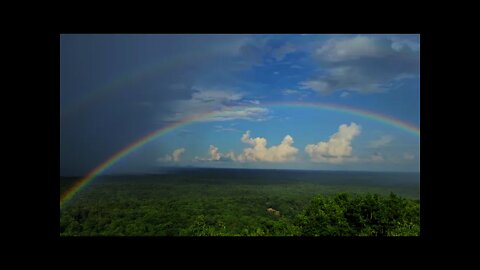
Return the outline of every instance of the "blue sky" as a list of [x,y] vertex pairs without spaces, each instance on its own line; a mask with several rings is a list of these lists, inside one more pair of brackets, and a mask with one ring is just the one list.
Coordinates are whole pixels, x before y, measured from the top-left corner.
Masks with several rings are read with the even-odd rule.
[[152,131],[193,116],[216,111],[218,117],[195,122],[172,131],[128,156],[111,168],[109,172],[151,172],[166,166],[226,167],[243,168],[279,168],[333,170],[419,171],[419,137],[395,126],[357,115],[318,109],[268,105],[273,102],[319,102],[340,105],[369,111],[396,118],[420,127],[420,112],[419,35],[72,35],[61,35],[60,43],[60,141],[61,175],[82,175],[132,142]]

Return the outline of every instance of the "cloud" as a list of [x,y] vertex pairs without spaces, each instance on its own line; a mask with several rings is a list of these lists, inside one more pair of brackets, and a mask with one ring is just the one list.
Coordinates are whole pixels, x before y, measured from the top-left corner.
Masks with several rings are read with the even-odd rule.
[[415,159],[415,156],[412,154],[406,153],[405,152],[403,156],[405,160],[411,160]]
[[350,94],[347,92],[345,91],[341,93],[340,97],[343,98],[348,97]]
[[379,162],[384,161],[384,159],[382,155],[376,152],[371,156],[371,160],[374,162]]
[[210,159],[208,160],[220,160],[221,156],[221,155],[218,150],[218,148],[212,145],[210,145],[209,149],[208,153],[209,151]]
[[[62,47],[62,60],[71,64],[62,66],[62,73],[69,77],[78,73],[80,68],[85,68],[82,72],[81,81],[75,80],[62,80],[62,99],[67,99],[68,103],[79,105],[85,109],[91,108],[92,103],[105,104],[104,102],[90,102],[94,100],[108,100],[115,99],[115,103],[123,105],[127,104],[149,102],[155,105],[167,103],[172,101],[189,99],[194,91],[191,87],[193,83],[209,77],[214,73],[218,77],[228,77],[224,74],[236,70],[249,68],[245,65],[239,66],[238,59],[241,55],[241,47],[253,41],[255,36],[237,35],[149,35],[143,36],[121,35],[65,35],[61,37]],[[98,83],[104,83],[101,87],[110,89],[98,96]],[[118,78],[128,78],[128,83],[118,83]],[[111,81],[100,82],[97,78],[111,78]],[[125,110],[125,106],[119,106],[121,110]],[[106,59],[115,59],[115,61],[106,61]],[[219,70],[224,72],[220,75]],[[85,64],[80,65],[79,61]]]
[[172,152],[172,157],[174,162],[180,161],[180,156],[186,151],[185,148],[182,148],[174,150],[173,154]]
[[296,51],[295,46],[294,48],[293,44],[287,43],[272,51],[272,57],[275,58],[276,61],[280,61],[284,59],[286,56],[287,55]]
[[338,132],[332,135],[328,141],[324,142],[320,142],[316,144],[309,144],[305,147],[305,151],[310,157],[313,162],[337,163],[341,163],[351,156],[352,152],[352,148],[351,143],[354,137],[358,136],[360,133],[361,127],[354,123],[349,124],[351,125],[343,124],[339,126]]
[[182,154],[187,150],[184,148],[180,148],[175,150],[174,150],[172,154],[170,156],[169,154],[165,155],[165,157],[157,159],[159,160],[157,161],[164,162],[179,162]]
[[386,135],[382,136],[378,139],[370,142],[369,145],[370,148],[378,148],[383,147],[389,144],[393,139],[393,137],[389,135]]
[[246,107],[248,108],[230,109],[221,110],[214,112],[216,116],[203,120],[206,121],[221,121],[240,120],[238,119],[253,121],[264,121],[268,119],[269,110],[265,108],[255,107]]
[[220,152],[218,148],[212,145],[210,145],[208,153],[209,153],[209,158],[202,158],[196,157],[195,160],[202,161],[224,161],[247,162],[283,162],[294,161],[298,152],[298,149],[292,146],[294,142],[292,137],[290,135],[286,135],[279,145],[275,145],[267,148],[267,139],[259,137],[254,138],[250,138],[250,131],[246,131],[242,136],[240,140],[244,143],[252,146],[242,150],[244,151],[237,156],[232,150],[224,154]]
[[242,162],[247,161],[254,161],[277,162],[283,162],[296,160],[295,159],[298,152],[298,149],[292,146],[294,142],[292,137],[290,135],[286,135],[280,144],[275,146],[267,147],[267,139],[260,137],[250,138],[250,131],[248,131],[241,136],[241,141],[252,146],[248,148],[245,148],[241,154],[237,156],[234,160]]
[[304,99],[310,94],[309,91],[301,90],[287,89],[282,90],[282,92],[283,96],[296,96],[298,100],[302,100]]
[[405,49],[409,49],[415,51],[419,51],[420,47],[420,45],[418,41],[413,38],[407,38],[397,37],[393,37],[392,39],[391,37],[392,43],[392,49],[397,50],[395,51],[400,51]]
[[250,134],[250,130],[248,130],[242,135],[241,140],[241,142],[249,144],[253,144],[251,143]]
[[189,100],[182,100],[172,103],[171,104],[172,110],[176,110],[176,111],[162,117],[161,121],[176,122],[185,119],[208,113],[212,113],[213,116],[199,121],[217,121],[243,120],[256,121],[264,121],[269,119],[269,109],[258,107],[245,107],[241,105],[249,104],[260,105],[260,100],[245,99],[244,94],[241,92],[230,89],[214,89],[196,88],[196,91]]
[[224,157],[233,161],[237,161],[237,157],[236,157],[234,152],[232,151],[230,151],[223,155]]
[[393,87],[399,81],[415,77],[419,75],[419,53],[415,43],[419,46],[418,41],[410,39],[379,37],[355,36],[357,37],[337,38],[333,38],[328,40],[313,53],[323,70],[311,79],[300,82],[301,89],[310,89],[323,94],[346,90],[367,93],[383,92]]
[[232,90],[207,89],[203,89],[195,88],[196,92],[192,94],[192,100],[198,101],[201,102],[211,102],[213,101],[217,103],[221,103],[231,101],[236,101],[242,99],[243,95],[242,93],[236,92]]
[[293,64],[295,65],[291,65],[290,68],[295,69],[302,69],[303,67],[299,65]]
[[385,44],[377,41],[377,40],[370,37],[362,36],[358,36],[350,38],[334,38],[329,40],[322,46],[316,50],[316,56],[325,61],[332,62],[342,62],[351,60],[355,60],[367,57],[377,57],[389,53],[389,46],[384,46],[388,44]]
[[193,160],[200,161],[226,161],[235,160],[235,156],[233,152],[230,152],[226,154],[221,153],[219,150],[219,148],[213,145],[210,145],[208,151],[208,157],[204,158],[200,157],[195,157],[195,159]]
[[[62,36],[65,42],[72,39],[68,44],[76,44],[83,41],[90,46],[81,46],[77,45],[72,47],[74,55],[90,55],[90,57],[84,57],[81,61],[87,61],[93,68],[94,72],[87,73],[97,76],[109,78],[113,75],[124,77],[128,77],[131,82],[119,85],[111,84],[112,92],[101,98],[107,99],[115,97],[116,102],[123,102],[128,104],[132,102],[149,102],[155,105],[158,111],[164,104],[174,101],[190,99],[195,92],[194,85],[210,82],[214,76],[215,81],[230,79],[232,73],[250,68],[252,63],[240,63],[238,59],[243,59],[242,48],[252,43],[258,43],[256,36],[246,35],[153,35],[142,37],[102,35]],[[114,68],[106,68],[102,62],[108,58],[115,59]],[[123,69],[138,71],[125,75]],[[70,91],[70,87],[62,87],[62,92]],[[136,61],[127,61],[134,54]],[[62,69],[62,72],[75,72],[75,70],[66,70]],[[115,50],[104,50],[108,47],[115,47]],[[150,63],[141,65],[136,63]],[[94,98],[95,91],[91,94]]]
[[227,127],[220,125],[215,125],[217,126],[213,126],[215,127],[215,131],[218,132],[241,132],[240,130],[232,127]]
[[282,91],[282,94],[285,95],[291,95],[300,94],[301,92],[297,90],[290,89],[286,89]]

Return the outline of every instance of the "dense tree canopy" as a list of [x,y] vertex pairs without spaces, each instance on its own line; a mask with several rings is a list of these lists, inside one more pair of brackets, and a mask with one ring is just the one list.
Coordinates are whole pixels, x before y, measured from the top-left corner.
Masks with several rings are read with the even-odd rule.
[[378,194],[377,189],[351,187],[348,193],[340,192],[338,187],[310,185],[306,183],[277,184],[273,185],[250,185],[230,184],[226,185],[198,183],[171,184],[146,181],[133,183],[129,181],[106,181],[80,194],[60,212],[60,235],[65,236],[404,236],[419,235],[420,212],[419,214],[419,200],[397,196],[393,193]]
[[419,203],[415,201],[401,198],[392,193],[387,197],[376,194],[368,194],[363,196],[340,193],[333,197],[317,196],[310,203],[298,216],[298,222],[301,235],[312,236],[388,236],[419,235]]

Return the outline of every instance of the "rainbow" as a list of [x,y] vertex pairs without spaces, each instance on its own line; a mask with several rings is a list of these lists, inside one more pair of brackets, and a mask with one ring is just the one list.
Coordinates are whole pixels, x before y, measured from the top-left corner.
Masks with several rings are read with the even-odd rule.
[[383,123],[387,125],[394,126],[410,133],[419,137],[420,133],[420,129],[414,125],[405,121],[389,116],[370,111],[352,107],[337,104],[316,102],[292,102],[288,101],[286,102],[277,102],[267,103],[264,107],[276,107],[299,108],[307,108],[318,109],[349,114],[360,116],[374,121]]
[[[258,107],[256,106],[234,106],[221,111],[216,111],[190,117],[153,131],[138,139],[125,147],[97,166],[86,175],[80,179],[60,196],[60,208],[62,209],[73,197],[98,176],[118,162],[123,158],[131,154],[143,146],[168,133],[177,129],[196,122],[221,117],[224,113],[247,108]],[[420,136],[420,129],[412,124],[393,117],[361,109],[349,107],[337,104],[305,102],[273,102],[260,105],[261,107],[272,108],[311,108],[331,111],[356,115],[392,126],[396,127],[416,136]]]

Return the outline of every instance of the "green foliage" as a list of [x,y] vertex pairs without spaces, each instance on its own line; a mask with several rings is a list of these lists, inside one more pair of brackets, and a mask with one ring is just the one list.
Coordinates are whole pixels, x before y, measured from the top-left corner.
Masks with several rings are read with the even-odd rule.
[[[394,236],[419,235],[420,215],[419,201],[405,198],[376,188],[367,187],[322,185],[309,182],[292,181],[288,183],[254,182],[214,183],[207,179],[202,182],[168,178],[160,179],[157,176],[131,179],[118,177],[99,182],[84,190],[72,203],[61,210],[60,221],[60,235],[65,236]],[[279,216],[268,212],[268,207],[279,211]]]
[[315,197],[307,207],[298,216],[297,222],[301,230],[301,235],[314,236],[412,236],[419,235],[419,204],[418,202],[401,198],[392,193],[387,197],[379,196],[378,194],[356,195],[353,196],[345,193],[341,193],[332,197],[320,196]]

